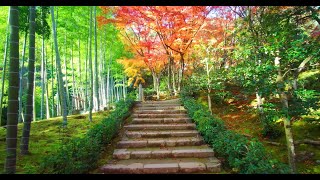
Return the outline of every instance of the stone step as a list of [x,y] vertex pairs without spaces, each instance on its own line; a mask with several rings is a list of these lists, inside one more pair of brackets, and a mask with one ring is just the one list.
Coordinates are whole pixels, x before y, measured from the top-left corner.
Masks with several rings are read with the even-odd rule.
[[170,104],[183,104],[179,101],[170,101],[172,102],[164,101],[147,101],[143,102],[139,102],[135,104],[148,105],[155,105]]
[[135,110],[184,110],[186,109],[182,106],[167,106],[163,107],[135,107]]
[[127,137],[132,138],[149,138],[160,137],[164,138],[171,137],[191,137],[199,135],[197,131],[195,130],[179,130],[177,131],[128,131],[125,133]]
[[190,118],[154,118],[150,119],[144,118],[133,118],[132,123],[133,124],[162,124],[179,123],[190,123],[192,122]]
[[180,99],[170,99],[172,100],[168,100],[154,101],[149,101],[139,102],[141,103],[150,104],[154,104],[169,103],[180,103]]
[[184,124],[134,124],[126,125],[123,127],[127,130],[195,130],[196,126],[194,123],[188,123]]
[[213,157],[209,158],[187,158],[165,159],[141,159],[117,160],[109,163],[100,168],[100,172],[105,173],[110,173],[141,174],[153,174],[184,173],[217,173],[221,171],[221,164],[219,160]]
[[141,114],[185,114],[188,112],[185,110],[134,110],[134,113]]
[[134,148],[153,147],[165,147],[184,146],[192,146],[201,145],[205,142],[204,141],[201,137],[181,137],[177,138],[169,138],[165,139],[161,138],[154,138],[134,140],[122,140],[117,143],[117,148]]
[[212,157],[214,156],[214,152],[211,148],[203,149],[199,149],[193,148],[195,149],[189,149],[169,150],[164,149],[160,150],[140,150],[120,149],[115,149],[113,156],[114,159],[142,159],[161,158],[187,158],[191,157],[198,158],[205,158]]
[[188,115],[186,114],[143,114],[133,113],[132,116],[134,118],[188,118]]
[[205,149],[212,148],[206,144],[201,144],[203,145],[191,146],[179,146],[169,147],[171,146],[163,147],[160,146],[156,147],[148,147],[132,148],[125,148],[131,151],[147,151],[164,150],[176,150],[193,149]]
[[139,107],[169,107],[182,106],[182,104],[178,103],[170,103],[156,104],[151,104],[139,103],[134,106]]

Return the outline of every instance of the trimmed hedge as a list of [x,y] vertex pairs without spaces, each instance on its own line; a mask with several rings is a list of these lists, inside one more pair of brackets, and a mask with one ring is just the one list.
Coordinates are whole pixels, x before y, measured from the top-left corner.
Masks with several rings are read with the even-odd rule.
[[247,174],[271,174],[290,173],[289,166],[271,158],[269,153],[267,153],[262,143],[255,139],[251,140],[244,136],[229,130],[225,127],[224,122],[220,119],[211,115],[207,107],[199,103],[192,97],[191,97],[185,91],[181,93],[181,99],[184,106],[188,111],[188,115],[192,118],[196,125],[198,130],[204,138],[205,141],[209,144],[211,144],[214,149],[219,155],[227,160],[227,165],[235,170],[240,173]]
[[75,174],[86,173],[91,170],[97,167],[97,162],[100,157],[102,151],[106,144],[110,143],[111,139],[116,135],[119,130],[124,119],[130,115],[130,110],[133,105],[134,101],[132,98],[128,97],[126,100],[122,100],[116,103],[116,107],[114,111],[110,113],[110,115],[104,119],[98,124],[88,131],[86,135],[82,138],[74,138],[69,141],[61,146],[57,152],[46,157],[43,160],[40,164],[40,173],[53,174]]

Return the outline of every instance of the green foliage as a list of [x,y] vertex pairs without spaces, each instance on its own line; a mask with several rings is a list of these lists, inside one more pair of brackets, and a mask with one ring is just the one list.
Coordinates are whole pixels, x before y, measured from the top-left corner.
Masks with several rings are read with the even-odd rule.
[[96,168],[96,164],[105,145],[109,143],[111,140],[117,133],[123,121],[129,114],[134,101],[131,99],[132,95],[128,95],[128,99],[117,102],[115,111],[114,111],[106,118],[100,123],[96,125],[91,129],[87,133],[84,138],[75,138],[65,143],[60,148],[57,152],[50,155],[44,158],[40,165],[40,173],[59,174],[64,174],[85,173],[94,168]]
[[312,109],[315,110],[319,108],[320,93],[314,90],[303,89],[299,89],[293,92],[293,97],[290,102],[289,109],[289,115],[292,116],[296,116],[307,115]]
[[276,160],[268,158],[270,157],[268,156],[264,156],[264,154],[268,154],[267,153],[265,149],[261,143],[256,141],[251,141],[247,144],[246,148],[249,149],[246,154],[242,159],[235,159],[234,166],[241,171],[240,172],[240,173],[253,174],[258,174],[262,173],[267,174],[273,174],[288,173],[290,168],[286,165]]
[[289,167],[275,160],[271,159],[270,154],[268,154],[262,144],[256,140],[252,140],[250,141],[245,137],[234,132],[226,129],[222,121],[216,117],[211,116],[209,112],[205,106],[199,103],[193,98],[189,96],[188,92],[183,90],[181,94],[181,98],[184,105],[188,111],[188,114],[193,120],[196,124],[199,131],[204,138],[207,143],[210,143],[217,153],[221,156],[227,159],[227,165],[233,168],[240,173],[272,174],[281,173],[289,173]]
[[[45,39],[48,39],[50,36],[50,27],[47,21],[47,19],[49,12],[49,6],[37,6],[36,9],[36,20],[35,18],[36,26],[36,33],[41,36],[44,35]],[[19,9],[19,23],[20,29],[19,27],[20,32],[24,32],[28,31],[29,26],[29,22],[28,18],[29,14],[29,6],[20,6]],[[43,19],[43,23],[42,25],[42,21]]]
[[316,82],[320,82],[320,70],[318,69],[312,69],[312,70],[300,73],[298,79],[298,87],[304,87],[310,89],[316,90],[320,89],[320,83],[313,83]]
[[262,134],[265,138],[266,137],[273,139],[278,137],[283,134],[282,133],[283,131],[279,129],[275,123],[275,122],[281,118],[281,114],[280,113],[277,109],[277,107],[275,104],[271,103],[266,103],[262,105],[263,109],[263,113],[261,115],[261,119],[263,127]]

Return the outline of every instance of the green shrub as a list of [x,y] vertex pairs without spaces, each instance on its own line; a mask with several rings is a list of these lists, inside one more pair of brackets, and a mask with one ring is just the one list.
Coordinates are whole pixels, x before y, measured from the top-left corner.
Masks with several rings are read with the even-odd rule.
[[74,138],[69,141],[62,144],[58,151],[44,158],[40,164],[40,173],[59,174],[74,174],[85,173],[92,169],[96,168],[98,159],[100,158],[100,155],[105,145],[109,143],[119,130],[123,121],[131,113],[129,111],[133,104],[132,96],[128,96],[127,100],[122,100],[117,102],[115,110],[106,118],[89,130],[84,138]]
[[205,106],[197,102],[194,98],[190,97],[187,91],[181,91],[181,98],[182,102],[187,110],[188,110],[188,114],[193,120],[197,126],[197,128],[202,136],[207,143],[211,144],[214,149],[219,155],[219,156],[224,157],[227,161],[226,165],[234,169],[240,173],[270,174],[285,173],[289,173],[289,169],[288,165],[284,164],[273,159],[271,159],[270,154],[268,154],[262,144],[256,140],[249,140],[244,136],[236,133],[225,128],[223,121],[216,117],[212,116]]
[[248,145],[247,144],[247,149],[248,149],[245,156],[241,159],[236,159],[234,162],[234,166],[235,168],[240,170],[240,173],[253,174],[263,173],[266,174],[271,174],[288,173],[290,168],[286,165],[275,160],[270,158],[265,149],[261,143],[256,141],[250,141]]
[[267,103],[263,104],[263,118],[261,118],[263,127],[262,131],[262,135],[271,139],[274,139],[279,137],[283,134],[283,130],[281,129],[277,126],[276,121],[280,119],[283,116],[279,113],[281,112],[278,110],[276,105],[272,103]]

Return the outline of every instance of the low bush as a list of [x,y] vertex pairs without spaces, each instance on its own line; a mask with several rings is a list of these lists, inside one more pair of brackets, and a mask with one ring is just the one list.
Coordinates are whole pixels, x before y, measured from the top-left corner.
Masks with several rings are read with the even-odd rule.
[[107,117],[98,124],[88,131],[84,138],[74,138],[62,144],[58,151],[45,157],[40,164],[40,168],[39,172],[47,174],[75,174],[86,173],[91,170],[97,167],[97,162],[105,145],[109,143],[113,137],[117,134],[122,124],[124,119],[130,115],[130,109],[134,102],[132,97],[128,97],[126,100],[122,100],[117,102],[115,110]]
[[283,129],[279,128],[279,125],[276,124],[276,120],[277,122],[283,115],[282,116],[280,109],[279,111],[277,105],[271,103],[265,103],[262,105],[263,109],[263,115],[261,119],[263,127],[262,132],[263,137],[267,137],[271,139],[275,139],[283,135]]
[[236,133],[227,129],[226,128],[222,120],[216,117],[212,116],[205,106],[197,102],[194,98],[189,95],[187,91],[181,91],[181,98],[182,102],[187,110],[188,110],[188,114],[193,120],[196,124],[198,130],[204,138],[205,141],[212,146],[217,154],[227,160],[226,166],[227,166],[239,173],[250,174],[252,173],[257,174],[270,174],[289,173],[290,171],[289,166],[271,158],[264,148],[262,143],[255,139],[253,140],[249,140],[244,136]]

